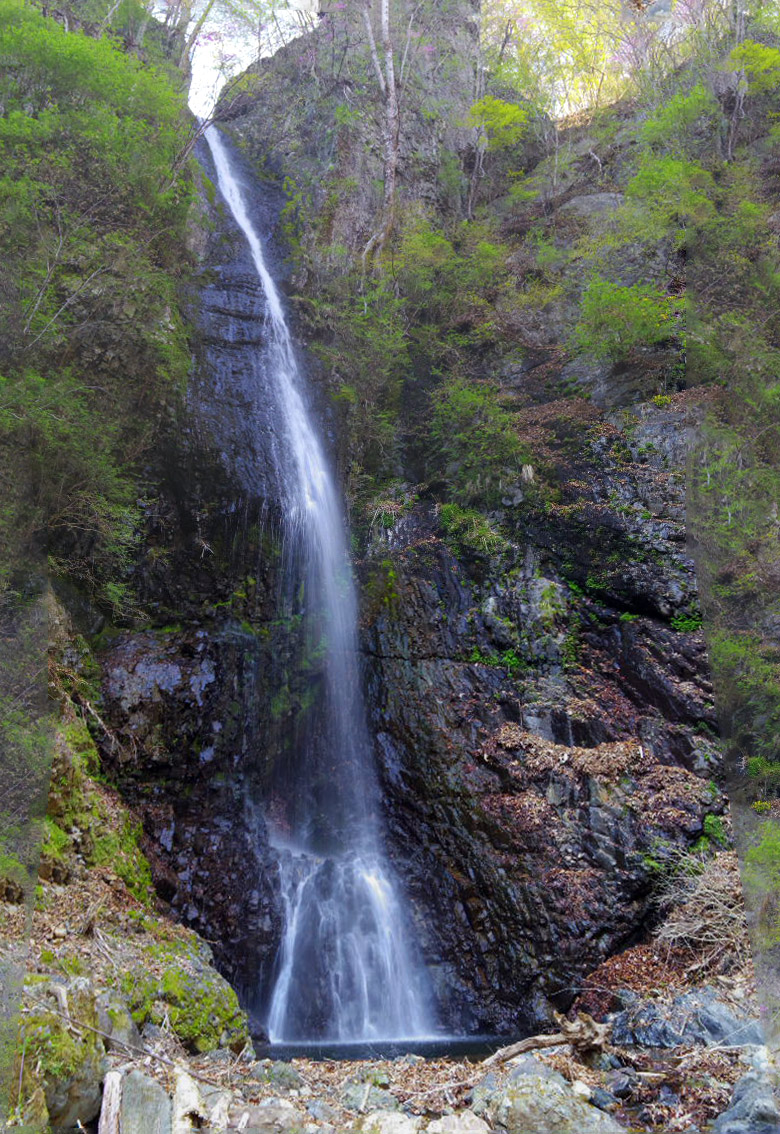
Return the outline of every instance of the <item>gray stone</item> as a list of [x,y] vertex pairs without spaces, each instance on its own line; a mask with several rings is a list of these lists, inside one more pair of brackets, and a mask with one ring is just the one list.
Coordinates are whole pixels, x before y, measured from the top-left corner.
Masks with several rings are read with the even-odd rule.
[[328,1103],[320,1099],[312,1099],[307,1105],[307,1110],[311,1117],[320,1122],[325,1122],[330,1123],[336,1120],[338,1116],[337,1111]]
[[137,1070],[133,1070],[123,1078],[120,1111],[120,1129],[123,1134],[172,1134],[172,1109],[171,1102],[166,1092],[158,1082]]
[[139,1031],[126,1004],[111,992],[103,992],[97,998],[98,1024],[100,1031],[104,1033],[104,1041],[108,1050],[130,1051],[142,1049],[142,1039]]
[[606,1088],[618,1099],[627,1099],[634,1093],[641,1081],[636,1072],[629,1068],[620,1068],[608,1073],[606,1077]]
[[615,1095],[604,1089],[599,1087],[595,1087],[592,1092],[591,1099],[592,1104],[602,1110],[608,1111],[614,1109],[619,1106],[619,1100]]
[[288,1063],[277,1061],[263,1069],[263,1078],[279,1090],[295,1090],[303,1086],[303,1080],[296,1070]]
[[778,1134],[780,1130],[780,1113],[770,1085],[763,1077],[752,1071],[742,1077],[735,1086],[730,1104],[727,1110],[717,1118],[712,1128],[713,1134]]
[[394,1111],[380,1110],[360,1120],[355,1128],[362,1134],[417,1134],[422,1124],[422,1118],[401,1114]]
[[399,1106],[398,1100],[388,1091],[378,1088],[371,1084],[364,1082],[354,1082],[347,1085],[341,1095],[341,1103],[347,1109],[356,1111],[371,1110],[396,1110]]
[[245,1134],[298,1134],[306,1126],[306,1116],[296,1109],[291,1103],[281,1099],[272,1099],[257,1105],[240,1107],[236,1114],[237,1121],[245,1123],[242,1128]]
[[534,1076],[557,1083],[562,1086],[566,1084],[564,1077],[541,1061],[532,1057],[526,1056],[516,1063],[512,1064],[507,1077],[510,1083],[530,1076]]
[[586,218],[600,215],[604,213],[611,212],[618,208],[623,203],[623,194],[604,192],[576,196],[559,207],[559,214],[570,214]]
[[756,1019],[737,1015],[717,997],[715,990],[706,988],[677,997],[673,1002],[691,1016],[683,1031],[686,1042],[700,1042],[704,1044],[747,1045],[762,1045],[765,1039],[760,1022]]
[[467,1110],[456,1115],[447,1115],[429,1124],[427,1128],[427,1134],[490,1134],[490,1128],[487,1123],[472,1112]]
[[613,1017],[613,1042],[620,1046],[632,1045],[669,1048],[677,1046],[694,1044],[757,1045],[763,1042],[763,1033],[758,1020],[736,1015],[732,1009],[718,999],[717,993],[710,987],[675,997],[671,1004],[641,1001]]
[[610,1116],[577,1096],[567,1084],[562,1085],[553,1079],[533,1075],[518,1076],[499,1098],[493,1112],[494,1123],[510,1134],[541,1134],[548,1131],[553,1134],[625,1134],[624,1129]]

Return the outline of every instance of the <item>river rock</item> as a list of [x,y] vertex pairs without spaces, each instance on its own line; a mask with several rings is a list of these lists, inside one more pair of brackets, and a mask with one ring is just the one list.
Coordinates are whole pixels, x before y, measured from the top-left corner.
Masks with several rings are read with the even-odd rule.
[[276,1061],[265,1067],[257,1066],[256,1074],[259,1079],[270,1084],[279,1091],[290,1091],[299,1089],[303,1084],[303,1080],[298,1072],[288,1063],[281,1061]]
[[533,1076],[554,1082],[562,1086],[566,1084],[564,1077],[541,1061],[532,1057],[525,1056],[516,1063],[512,1064],[507,1077],[510,1083]]
[[765,1040],[759,1020],[738,1015],[719,999],[715,990],[708,987],[675,997],[671,1004],[640,1001],[613,1017],[613,1043],[622,1046],[632,1045],[669,1048],[689,1044],[761,1045]]
[[110,991],[99,993],[96,1001],[100,1031],[104,1033],[104,1041],[108,1050],[125,1051],[129,1048],[141,1049],[142,1044],[141,1035],[126,1004]]
[[548,1131],[555,1134],[625,1134],[624,1129],[612,1117],[579,1098],[566,1083],[562,1085],[553,1079],[528,1075],[517,1077],[498,1098],[492,1114],[495,1124],[510,1134],[540,1134]]
[[409,1134],[418,1134],[422,1124],[422,1118],[406,1115],[390,1110],[379,1110],[361,1119],[353,1128],[356,1134]]
[[613,1096],[620,1100],[629,1099],[641,1084],[640,1077],[634,1069],[629,1067],[613,1069],[606,1075],[606,1086]]
[[306,1116],[288,1101],[281,1099],[272,1099],[254,1106],[241,1107],[236,1113],[236,1127],[242,1130],[244,1134],[298,1134],[306,1127]]
[[398,1100],[388,1091],[368,1083],[359,1081],[350,1083],[346,1086],[341,1095],[341,1103],[346,1109],[355,1111],[366,1110],[376,1111],[383,1110],[396,1110],[399,1106]]
[[427,1128],[427,1134],[490,1134],[490,1126],[471,1111],[467,1110],[456,1115],[447,1115],[431,1123]]
[[767,1080],[754,1071],[750,1071],[739,1080],[735,1086],[730,1104],[727,1110],[717,1118],[712,1128],[712,1134],[778,1134],[780,1130],[780,1111],[770,1085]]
[[137,1070],[133,1070],[123,1078],[121,1086],[120,1122],[119,1127],[121,1134],[172,1134],[172,1110],[171,1101],[163,1087],[155,1080]]

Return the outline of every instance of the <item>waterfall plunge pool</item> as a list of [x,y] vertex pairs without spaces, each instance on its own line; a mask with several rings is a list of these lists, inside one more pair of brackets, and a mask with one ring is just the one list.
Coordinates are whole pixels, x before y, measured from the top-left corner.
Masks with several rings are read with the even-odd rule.
[[258,1059],[267,1058],[282,1061],[305,1059],[320,1062],[354,1062],[370,1060],[394,1060],[409,1056],[417,1056],[427,1059],[451,1058],[456,1059],[472,1058],[483,1059],[501,1048],[521,1040],[522,1036],[473,1035],[464,1037],[438,1036],[403,1039],[379,1039],[349,1043],[326,1040],[308,1043],[270,1043],[263,1037],[252,1037]]

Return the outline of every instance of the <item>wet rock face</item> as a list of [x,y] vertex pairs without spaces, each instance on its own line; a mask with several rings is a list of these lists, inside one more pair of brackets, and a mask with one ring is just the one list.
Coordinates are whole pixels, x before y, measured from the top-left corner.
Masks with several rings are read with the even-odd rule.
[[[265,296],[246,242],[226,206],[203,199],[201,203],[213,227],[205,238],[200,261],[199,285],[190,309],[196,342],[195,365],[189,391],[195,435],[202,447],[215,448],[220,462],[234,487],[273,510],[283,496],[274,457],[283,427],[272,388],[275,378],[268,370],[266,353]],[[283,202],[279,190],[266,186],[263,193],[246,195],[253,222],[264,243],[264,255],[269,254],[269,266],[281,283],[283,267],[274,262],[273,248],[266,239],[275,226]],[[198,149],[198,159],[205,170],[217,181],[206,143]]]
[[[583,976],[638,935],[649,919],[653,869],[675,848],[689,846],[703,834],[705,815],[722,812],[714,718],[704,645],[694,618],[677,612],[696,609],[693,574],[680,541],[681,488],[659,456],[658,476],[644,467],[618,469],[602,452],[590,475],[591,499],[572,509],[549,510],[543,523],[528,509],[501,557],[447,544],[433,505],[417,504],[401,518],[365,563],[364,647],[372,718],[385,795],[389,839],[417,916],[417,933],[434,977],[443,1021],[452,1028],[508,1032],[549,1023],[551,1006],[568,1007]],[[654,512],[644,515],[618,502],[637,498],[655,492]],[[599,518],[599,535],[582,520],[588,509]]]
[[128,799],[144,819],[145,846],[158,892],[176,915],[214,943],[220,967],[240,988],[253,989],[262,982],[273,959],[281,928],[277,872],[268,855],[264,821],[251,805],[268,770],[263,728],[269,729],[262,691],[265,657],[250,629],[233,624],[220,629],[122,635],[104,655],[104,711],[118,742],[106,756]]

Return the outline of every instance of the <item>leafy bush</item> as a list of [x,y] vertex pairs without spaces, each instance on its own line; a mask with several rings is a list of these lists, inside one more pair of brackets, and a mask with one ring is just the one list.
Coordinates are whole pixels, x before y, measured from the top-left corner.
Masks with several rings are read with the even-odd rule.
[[511,415],[499,405],[497,390],[492,386],[472,384],[462,378],[447,383],[435,392],[432,399],[431,438],[437,463],[460,501],[468,503],[496,504],[504,484],[517,479],[526,454],[514,431]]
[[404,301],[412,335],[418,322],[435,321],[444,324],[443,331],[468,317],[490,320],[494,315],[485,302],[501,285],[506,276],[505,262],[509,251],[490,238],[492,234],[481,224],[471,223],[458,226],[449,239],[426,218],[416,218],[404,231],[398,246],[392,254],[392,269]]
[[612,283],[597,276],[590,282],[583,295],[580,319],[575,328],[574,341],[579,349],[600,357],[615,361],[626,356],[637,346],[647,346],[669,340],[676,332],[674,299],[665,295],[655,286],[639,284],[628,286]]
[[527,131],[529,114],[527,109],[486,94],[470,108],[467,124],[483,131],[488,140],[488,150],[494,150],[507,148],[517,145],[522,139]]
[[189,366],[189,349],[177,309],[175,272],[184,264],[183,233],[191,201],[191,181],[183,167],[186,135],[181,98],[166,76],[119,49],[115,42],[68,30],[22,0],[0,0],[0,271],[0,474],[9,486],[0,513],[0,542],[4,547],[0,576],[7,579],[21,558],[40,552],[47,540],[55,561],[93,586],[116,571],[134,537],[139,493],[130,470],[158,428],[160,403],[181,388]]
[[743,71],[747,78],[750,91],[757,94],[773,91],[780,85],[780,50],[749,40],[745,40],[731,51],[729,58],[730,65],[734,68]]
[[720,629],[711,636],[710,653],[712,667],[720,686],[722,707],[732,715],[732,732],[750,738],[753,753],[748,762],[748,773],[758,778],[775,778],[780,766],[780,667],[772,652],[771,647],[755,632]]
[[677,631],[687,633],[696,631],[702,627],[702,617],[699,613],[689,614],[681,612],[673,616],[670,622],[671,627]]
[[[640,128],[640,140],[647,145],[663,147],[667,151],[683,153],[691,146],[697,129],[701,126],[710,127],[720,116],[719,105],[712,94],[700,82],[689,91],[676,93],[659,107],[653,115],[647,118]],[[705,130],[706,140],[709,144],[709,131]]]
[[628,223],[637,239],[661,240],[677,230],[678,245],[684,243],[684,235],[678,231],[688,226],[701,225],[715,217],[715,183],[711,174],[696,162],[683,160],[669,156],[647,158],[626,187],[626,199],[629,206],[634,206],[635,210]]
[[446,503],[441,505],[439,512],[440,525],[446,534],[447,541],[455,553],[474,552],[481,554],[494,554],[505,550],[508,545],[506,540],[495,530],[486,517],[479,512],[472,509],[464,509],[453,503]]

